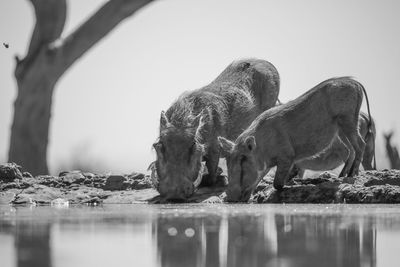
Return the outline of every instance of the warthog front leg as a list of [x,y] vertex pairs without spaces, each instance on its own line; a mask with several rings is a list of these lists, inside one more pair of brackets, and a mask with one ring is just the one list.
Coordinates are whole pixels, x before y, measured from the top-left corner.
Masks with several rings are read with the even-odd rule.
[[286,159],[288,160],[282,160],[278,162],[277,167],[277,168],[273,184],[274,188],[278,190],[282,190],[290,174],[292,168],[294,164],[294,161],[292,160]]
[[211,151],[209,151],[209,152],[206,156],[206,166],[208,170],[208,175],[204,177],[201,183],[201,186],[211,186],[216,184],[217,172],[219,160],[219,151],[215,150]]
[[344,117],[339,120],[339,134],[346,136],[351,145],[355,152],[355,156],[354,160],[351,165],[348,161],[347,164],[351,166],[346,176],[354,176],[358,174],[359,166],[360,166],[365,146],[365,143],[359,132],[358,125],[358,115],[354,118]]

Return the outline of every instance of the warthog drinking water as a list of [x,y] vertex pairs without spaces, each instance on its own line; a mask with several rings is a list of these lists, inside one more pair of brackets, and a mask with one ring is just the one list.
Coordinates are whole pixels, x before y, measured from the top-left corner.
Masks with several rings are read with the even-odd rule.
[[[348,159],[349,155],[349,151],[347,148],[337,136],[329,148],[315,156],[296,163],[290,176],[298,175],[299,177],[303,177],[305,170],[320,171],[332,170],[338,167]],[[374,120],[364,113],[360,111],[359,120],[359,131],[366,144],[363,155],[362,164],[365,170],[369,170],[376,169],[375,148],[375,142],[376,130]],[[372,162],[374,159],[374,166],[372,166]]]
[[200,89],[183,93],[165,113],[161,111],[159,140],[153,145],[156,151],[157,159],[153,165],[158,181],[156,185],[161,197],[165,199],[185,199],[192,195],[201,180],[202,170],[201,160],[205,160],[208,171],[208,179],[204,179],[203,184],[211,185],[216,183],[217,171],[220,154],[217,137],[222,136],[231,139],[236,138],[262,111],[275,106],[279,92],[279,74],[273,65],[267,61],[256,59],[244,59],[232,62],[211,84]]
[[363,154],[365,143],[358,130],[358,120],[364,92],[367,100],[368,112],[369,108],[368,99],[364,87],[358,82],[348,77],[329,79],[321,83],[294,100],[268,110],[259,115],[245,131],[238,137],[234,143],[223,137],[218,138],[222,149],[227,157],[229,184],[227,191],[228,201],[247,201],[250,197],[253,190],[260,180],[271,167],[277,166],[274,182],[274,186],[278,191],[282,189],[294,164],[317,154],[327,149],[338,136],[349,152],[349,156],[342,171],[341,175],[347,175],[352,176],[357,174]]

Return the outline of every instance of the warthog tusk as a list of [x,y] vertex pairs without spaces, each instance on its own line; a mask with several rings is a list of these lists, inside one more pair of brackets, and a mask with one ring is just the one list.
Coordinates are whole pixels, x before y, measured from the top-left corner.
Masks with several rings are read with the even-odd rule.
[[[150,177],[153,184],[157,189],[159,182],[159,180],[157,174],[155,161],[154,163],[153,161],[147,169],[151,171],[151,173]],[[205,167],[204,163],[202,163],[197,177],[195,181],[193,183],[195,188],[196,188],[200,185],[204,171]]]
[[151,162],[147,169],[147,171],[152,171],[155,167],[155,165],[156,161],[152,161],[154,162]]
[[194,187],[197,188],[200,184],[202,180],[204,169],[204,163],[201,163],[201,165],[198,175],[196,179],[193,183]]

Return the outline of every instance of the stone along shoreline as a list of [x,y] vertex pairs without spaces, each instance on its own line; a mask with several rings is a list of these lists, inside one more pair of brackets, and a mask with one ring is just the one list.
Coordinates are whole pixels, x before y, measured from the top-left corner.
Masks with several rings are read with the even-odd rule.
[[[150,176],[142,173],[123,174],[119,175],[111,174],[96,174],[78,171],[62,172],[57,176],[43,175],[34,177],[27,172],[22,172],[21,167],[12,163],[0,165],[0,204],[23,205],[53,205],[62,206],[76,204],[96,205],[107,204],[154,203],[159,203],[158,193],[154,188]],[[280,192],[276,191],[272,185],[273,178],[267,175],[257,187],[250,201],[252,203],[400,203],[400,170],[361,171],[359,176],[351,178],[334,177],[325,172],[316,178],[295,178]],[[224,186],[209,188],[200,188],[187,202],[223,203],[225,197]]]

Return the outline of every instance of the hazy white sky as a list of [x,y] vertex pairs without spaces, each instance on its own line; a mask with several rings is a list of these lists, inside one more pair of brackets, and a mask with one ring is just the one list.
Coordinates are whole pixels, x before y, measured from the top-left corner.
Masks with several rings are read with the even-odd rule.
[[[376,121],[379,136],[383,131],[399,128],[400,120],[398,113],[400,82],[399,76],[400,64],[400,1],[392,0],[375,1],[371,0],[302,0],[247,1],[233,0],[161,0],[149,5],[117,27],[114,31],[76,63],[58,83],[54,96],[48,159],[51,171],[55,171],[58,165],[73,158],[90,158],[114,172],[144,171],[155,156],[150,147],[157,137],[160,111],[167,109],[174,99],[185,90],[196,89],[209,83],[234,59],[246,57],[259,57],[270,61],[277,67],[282,79],[280,99],[286,101],[294,98],[323,80],[335,76],[348,75],[356,77],[368,90],[372,114]],[[6,160],[12,115],[12,107],[16,94],[16,86],[13,75],[15,53],[24,56],[34,24],[33,10],[27,0],[0,0],[0,42],[8,42],[11,48],[0,47],[0,161]],[[105,1],[98,0],[70,0],[65,36]],[[383,152],[383,144],[381,139],[377,144],[378,154]],[[383,155],[378,160],[378,166],[382,168],[384,159]]]

